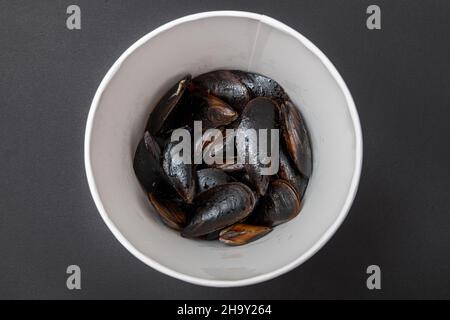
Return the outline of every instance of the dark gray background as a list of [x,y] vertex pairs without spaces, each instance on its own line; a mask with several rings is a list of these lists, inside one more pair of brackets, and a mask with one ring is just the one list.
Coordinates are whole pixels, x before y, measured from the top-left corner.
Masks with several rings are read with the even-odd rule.
[[[285,299],[306,298],[450,298],[450,172],[449,168],[450,64],[449,1],[325,1],[321,0],[263,1],[162,1],[34,1],[0,1],[0,298],[69,298],[181,298]],[[101,219],[90,196],[84,170],[83,149],[85,123],[92,98],[103,76],[122,52],[143,35],[164,23],[187,14],[216,9],[246,10],[267,14],[286,23],[313,41],[333,62],[347,83],[358,108],[364,135],[364,164],[359,191],[346,221],[327,245],[302,266],[272,281],[244,288],[222,289],[194,286],[162,275],[137,260],[116,240]],[[370,31],[365,28],[366,9],[369,4],[378,4],[382,11],[382,31]],[[382,291],[369,291],[366,287],[366,266],[377,263],[382,268]],[[66,266],[77,263],[82,269],[82,291],[66,290]],[[66,9],[69,4],[78,4],[82,11],[82,31],[66,30]]]

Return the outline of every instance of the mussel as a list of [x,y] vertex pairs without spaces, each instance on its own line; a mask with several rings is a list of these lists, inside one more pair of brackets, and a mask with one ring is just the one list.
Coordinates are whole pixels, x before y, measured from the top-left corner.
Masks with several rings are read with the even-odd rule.
[[197,102],[194,101],[193,103],[198,103],[197,107],[198,109],[197,113],[196,120],[202,120],[203,128],[216,128],[220,126],[228,125],[238,118],[238,113],[224,101],[212,95],[206,95],[204,96],[197,96]]
[[146,130],[150,132],[153,136],[154,135],[158,134],[172,111],[180,101],[190,83],[191,79],[191,75],[186,75],[167,91],[163,97],[159,101],[151,113],[147,122]]
[[255,198],[250,188],[243,184],[238,182],[233,182],[216,186],[201,193],[197,196],[194,203],[195,209],[193,215],[188,224],[180,234],[185,237],[197,237],[205,235],[224,228],[235,223],[243,220],[252,212],[255,204]]
[[247,88],[234,73],[228,70],[217,70],[200,75],[194,78],[190,87],[190,91],[197,91],[206,94],[210,94],[215,96],[228,103],[233,108],[238,111],[241,111],[250,99],[251,96]]
[[148,196],[150,202],[158,213],[162,221],[168,226],[176,230],[180,230],[184,228],[186,224],[187,219],[187,215],[186,208],[185,204],[172,198],[170,199],[158,195],[151,192]]
[[280,113],[280,121],[282,132],[287,149],[297,168],[303,175],[309,178],[312,170],[312,153],[308,133],[300,112],[292,102],[286,100],[285,102],[279,105]]
[[229,124],[236,120],[238,116],[238,113],[224,101],[212,95],[194,93],[184,98],[172,111],[165,121],[162,128],[162,132],[169,132],[177,128],[187,126],[193,126],[194,121],[201,121],[203,130],[210,128],[215,128]]
[[254,183],[250,178],[247,172],[234,171],[236,172],[229,172],[229,176],[230,175],[239,182],[243,183],[251,188],[254,192],[256,198],[260,197],[259,196],[258,193],[254,190],[253,185]]
[[282,102],[288,99],[287,95],[280,85],[274,80],[270,78],[260,74],[248,72],[245,72],[237,70],[232,71],[248,89],[253,97],[267,97],[275,100],[279,102]]
[[289,182],[281,179],[271,181],[267,195],[262,198],[258,206],[249,218],[248,223],[267,226],[275,226],[290,220],[299,214],[301,205],[300,201],[295,190]]
[[308,184],[308,178],[304,177],[297,169],[292,163],[292,161],[282,148],[280,148],[279,153],[279,167],[278,176],[282,179],[287,181],[291,183],[291,184],[295,189],[300,201],[303,197]]
[[165,147],[162,156],[162,168],[169,182],[186,203],[191,203],[195,194],[195,179],[194,166],[192,160],[186,161],[181,161],[179,153],[181,152],[176,146],[178,145],[179,141],[169,141]]
[[202,192],[212,188],[213,187],[234,181],[234,179],[223,171],[219,169],[215,168],[206,168],[197,171],[197,180],[198,192]]
[[165,181],[160,162],[161,156],[160,147],[152,135],[147,130],[139,143],[135,153],[133,167],[136,175],[141,184],[147,192],[153,192],[159,188],[161,183]]
[[241,121],[238,128],[238,134],[241,139],[241,143],[237,143],[237,151],[238,155],[245,155],[245,162],[244,166],[254,187],[259,195],[265,195],[270,179],[270,175],[262,174],[262,168],[267,167],[268,166],[261,161],[261,156],[259,146],[256,149],[255,143],[259,144],[259,136],[255,141],[247,143],[242,143],[245,136],[244,132],[249,129],[253,129],[256,132],[261,129],[267,130],[268,137],[267,141],[271,141],[271,129],[276,129],[278,125],[278,107],[276,101],[263,97],[259,97],[251,100],[245,107],[241,116]]
[[243,245],[256,240],[262,237],[268,233],[272,230],[270,227],[260,226],[238,223],[222,230],[219,235],[219,240],[224,243],[234,246]]

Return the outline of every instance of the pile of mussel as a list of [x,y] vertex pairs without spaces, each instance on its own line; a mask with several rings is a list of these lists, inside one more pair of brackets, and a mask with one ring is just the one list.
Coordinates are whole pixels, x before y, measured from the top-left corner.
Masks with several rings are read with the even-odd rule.
[[[143,137],[137,147],[133,164],[136,176],[147,193],[150,202],[166,225],[181,232],[182,237],[218,240],[229,245],[243,245],[266,235],[275,226],[288,221],[298,215],[312,169],[312,157],[309,135],[299,110],[295,107],[282,87],[275,80],[259,74],[234,70],[217,70],[192,78],[189,74],[177,82],[160,100],[150,114]],[[262,162],[247,163],[231,162],[207,164],[186,163],[172,160],[177,142],[171,141],[171,134],[175,129],[184,128],[192,132],[195,121],[202,121],[202,131],[215,127],[225,133],[227,128],[240,129],[279,129],[279,170],[271,175],[261,175]],[[211,142],[202,139],[192,142],[193,154],[211,146]],[[225,136],[227,143],[236,141]]]

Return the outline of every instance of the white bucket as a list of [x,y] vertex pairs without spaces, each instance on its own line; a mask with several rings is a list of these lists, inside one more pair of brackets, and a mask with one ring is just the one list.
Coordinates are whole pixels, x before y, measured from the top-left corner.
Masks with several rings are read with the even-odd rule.
[[[362,138],[359,120],[353,100],[342,78],[324,54],[302,35],[280,22],[266,16],[252,13],[231,11],[217,11],[192,15],[167,23],[137,41],[116,61],[101,83],[94,97],[87,122],[85,141],[85,162],[88,181],[94,200],[103,219],[120,242],[134,255],[148,265],[166,274],[195,284],[224,287],[248,285],[271,279],[288,271],[301,264],[321,248],[334,233],[345,218],[356,193],[360,175],[362,159]],[[134,173],[132,164],[135,148],[142,135],[147,118],[154,105],[168,88],[188,72],[194,76],[216,69],[233,69],[248,70],[266,75],[278,81],[302,112],[310,133],[313,152],[313,170],[301,212],[296,218],[275,228],[270,234],[246,246],[228,247],[218,242],[186,239],[162,224],[149,202]]]

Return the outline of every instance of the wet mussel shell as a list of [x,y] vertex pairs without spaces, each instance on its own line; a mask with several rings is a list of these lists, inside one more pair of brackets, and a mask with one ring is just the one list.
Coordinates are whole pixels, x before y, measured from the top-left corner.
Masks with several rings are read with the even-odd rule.
[[253,98],[258,97],[267,97],[275,100],[278,102],[282,102],[288,99],[287,95],[281,86],[274,80],[270,78],[260,74],[248,72],[245,72],[237,70],[232,71],[247,88],[250,92]]
[[252,215],[249,219],[248,223],[267,226],[275,226],[288,221],[298,215],[301,205],[295,190],[289,182],[281,179],[271,181],[267,195],[262,198]]
[[238,113],[224,101],[212,95],[205,95],[197,98],[198,108],[196,120],[202,120],[203,128],[216,128],[220,126],[228,125],[237,119]]
[[194,201],[195,211],[187,226],[180,234],[185,237],[199,237],[209,234],[243,220],[252,212],[255,205],[255,198],[251,189],[239,182],[233,182],[214,187],[199,194]]
[[222,230],[219,235],[219,240],[225,244],[234,246],[243,245],[256,240],[264,236],[273,230],[270,227],[260,226],[238,223]]
[[247,172],[242,172],[236,171],[238,172],[229,172],[229,174],[239,182],[240,182],[246,185],[251,188],[257,198],[259,197],[259,196],[255,190],[253,188],[253,182],[250,178]]
[[230,124],[238,118],[238,113],[224,101],[214,96],[207,94],[203,95],[196,93],[192,93],[182,99],[172,111],[165,121],[160,132],[168,133],[177,128],[187,126],[193,127],[194,121],[201,121],[202,129],[215,128]]
[[238,112],[242,110],[250,99],[251,96],[247,88],[234,73],[228,70],[218,70],[202,74],[192,80],[192,84],[190,90],[199,92],[203,94],[210,94],[219,98],[227,103]]
[[312,170],[312,152],[308,132],[299,110],[297,108],[291,101],[286,101],[279,105],[280,113],[280,123],[285,144],[288,152],[294,163],[300,172],[306,177],[310,177]]
[[181,230],[185,227],[187,220],[188,213],[185,204],[172,198],[170,199],[166,197],[151,193],[153,194],[147,194],[150,202],[158,213],[162,221],[168,226],[173,229],[177,230]]
[[[257,132],[260,129],[267,129],[268,135],[271,135],[271,129],[278,129],[278,104],[272,99],[262,97],[258,97],[250,101],[246,106],[241,116],[241,121],[238,127],[238,133],[242,138],[244,130],[253,129]],[[252,155],[248,151],[246,143],[239,143],[237,146],[237,153],[245,155],[246,160],[244,167],[258,195],[265,195],[271,176],[262,174],[262,169],[266,166],[259,160],[259,154],[256,153]]]
[[153,192],[159,188],[164,181],[164,175],[160,166],[161,151],[159,145],[149,132],[145,132],[144,137],[140,141],[137,147],[134,158],[133,167],[136,175],[141,184],[147,192]]
[[191,203],[195,194],[195,181],[196,183],[194,168],[195,167],[192,163],[192,158],[189,163],[185,161],[176,161],[175,154],[180,151],[176,148],[179,142],[177,141],[171,141],[166,144],[162,156],[162,168],[169,183],[178,193],[182,199],[188,203]]
[[186,75],[167,91],[163,97],[159,101],[151,113],[147,122],[146,129],[148,131],[153,135],[158,134],[161,130],[166,120],[169,116],[172,111],[177,105],[180,101],[189,85],[191,80],[191,75]]
[[303,197],[307,187],[309,179],[302,175],[295,166],[290,158],[282,148],[280,148],[279,153],[279,167],[278,176],[282,179],[287,181],[294,187],[296,191],[300,201],[301,201]]
[[213,168],[207,168],[201,169],[196,172],[198,193],[200,193],[216,186],[224,184],[235,181],[234,179],[223,171],[219,169]]

